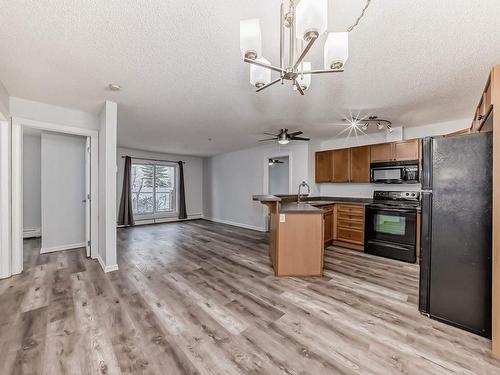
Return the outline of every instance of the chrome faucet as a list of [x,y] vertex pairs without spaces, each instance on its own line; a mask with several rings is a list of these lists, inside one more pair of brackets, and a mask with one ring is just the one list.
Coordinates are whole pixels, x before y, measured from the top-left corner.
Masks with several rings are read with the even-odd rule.
[[297,200],[297,204],[300,204],[301,200],[301,191],[302,187],[307,187],[307,193],[309,196],[310,192],[310,186],[306,183],[308,182],[302,181],[300,185],[299,186]]

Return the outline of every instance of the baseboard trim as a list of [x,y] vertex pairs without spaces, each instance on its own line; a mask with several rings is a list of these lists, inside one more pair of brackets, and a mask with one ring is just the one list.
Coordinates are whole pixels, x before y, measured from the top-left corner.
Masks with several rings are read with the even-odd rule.
[[[202,219],[202,215],[201,214],[198,214],[194,215],[190,215],[185,219],[180,219],[176,217],[172,217],[147,219],[137,219],[135,222],[135,226],[166,223],[177,222],[187,221],[192,220],[197,220]],[[125,228],[129,226],[117,225],[117,228]]]
[[99,254],[97,257],[96,257],[101,267],[105,273],[113,272],[118,270],[119,269],[117,264],[106,266]]
[[60,251],[75,249],[79,248],[86,247],[86,242],[81,242],[83,243],[79,243],[64,245],[46,248],[41,248],[40,250],[40,254],[44,254],[49,253]]
[[41,237],[41,228],[32,228],[28,229],[24,229],[23,232],[23,237],[24,239],[29,238]]
[[203,219],[214,222],[229,225],[252,230],[262,232],[267,232],[265,228],[260,227],[241,223],[226,220],[218,219],[210,217],[203,217]]

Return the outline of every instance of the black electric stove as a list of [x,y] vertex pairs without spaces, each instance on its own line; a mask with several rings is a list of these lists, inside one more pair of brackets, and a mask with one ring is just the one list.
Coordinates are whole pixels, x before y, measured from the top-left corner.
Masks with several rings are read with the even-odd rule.
[[417,209],[420,205],[420,193],[415,191],[374,191],[373,203],[367,205],[366,214],[365,237],[365,252],[371,254],[407,262],[412,263],[416,263],[416,227]]

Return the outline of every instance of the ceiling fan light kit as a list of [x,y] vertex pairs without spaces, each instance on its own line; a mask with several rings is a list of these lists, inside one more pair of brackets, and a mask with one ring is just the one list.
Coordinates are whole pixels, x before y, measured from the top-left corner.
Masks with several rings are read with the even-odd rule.
[[[279,66],[273,65],[262,56],[262,43],[259,19],[240,20],[240,49],[244,61],[251,64],[250,77],[250,82],[259,92],[279,82],[283,84],[285,80],[291,81],[295,91],[303,95],[310,86],[312,75],[327,73],[341,73],[348,58],[348,33],[357,25],[364,14],[371,0],[367,0],[365,8],[354,24],[345,32],[329,32],[324,47],[324,69],[318,70],[313,70],[310,63],[303,61],[318,38],[326,32],[327,28],[328,0],[302,0],[295,6],[296,0],[283,0],[280,9],[280,61]],[[288,57],[285,64],[285,36],[288,32]],[[272,80],[271,71],[279,72],[279,77]]]
[[311,140],[307,137],[300,137],[300,135],[304,133],[302,131],[298,131],[290,133],[289,134],[288,129],[280,129],[280,134],[264,133],[264,134],[272,136],[272,138],[270,138],[259,140],[259,142],[276,141],[281,145],[286,145],[290,143],[290,141],[298,140],[299,141],[307,141]]

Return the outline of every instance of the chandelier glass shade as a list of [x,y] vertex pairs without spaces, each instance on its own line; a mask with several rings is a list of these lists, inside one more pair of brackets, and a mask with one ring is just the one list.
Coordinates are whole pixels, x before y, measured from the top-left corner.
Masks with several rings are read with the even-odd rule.
[[249,19],[240,21],[240,47],[243,58],[247,58],[256,59],[262,56],[262,45],[260,23],[259,19]]
[[[298,77],[297,78],[298,85],[306,92],[309,88],[312,80],[311,78],[311,74],[309,74],[299,73]],[[299,67],[299,72],[310,71],[311,69],[311,63],[309,62],[303,62]],[[297,86],[293,86],[293,90],[297,90]]]
[[[271,82],[271,70],[257,65],[250,65],[250,83],[257,88],[263,87]],[[271,64],[268,60],[262,57],[255,60],[264,64]]]
[[[310,62],[305,63],[304,59],[319,37],[325,34],[327,29],[328,0],[301,0],[296,7],[296,0],[282,0],[280,11],[280,58],[279,65],[274,65],[262,57],[262,47],[260,23],[258,19],[240,20],[240,48],[244,61],[250,64],[250,82],[259,92],[279,82],[291,81],[295,91],[303,95],[310,86],[313,76],[318,74],[343,72],[343,68],[348,58],[348,32],[329,33],[324,46],[324,69],[318,70],[313,70]],[[271,75],[272,71],[279,73],[279,77],[272,79]]]
[[296,11],[296,38],[301,39],[307,42],[308,40],[308,36],[314,33],[321,36],[327,29],[328,0],[301,0],[297,6]]
[[332,32],[328,34],[328,36],[324,48],[324,69],[338,69],[342,68],[345,64],[348,58],[348,32]]

